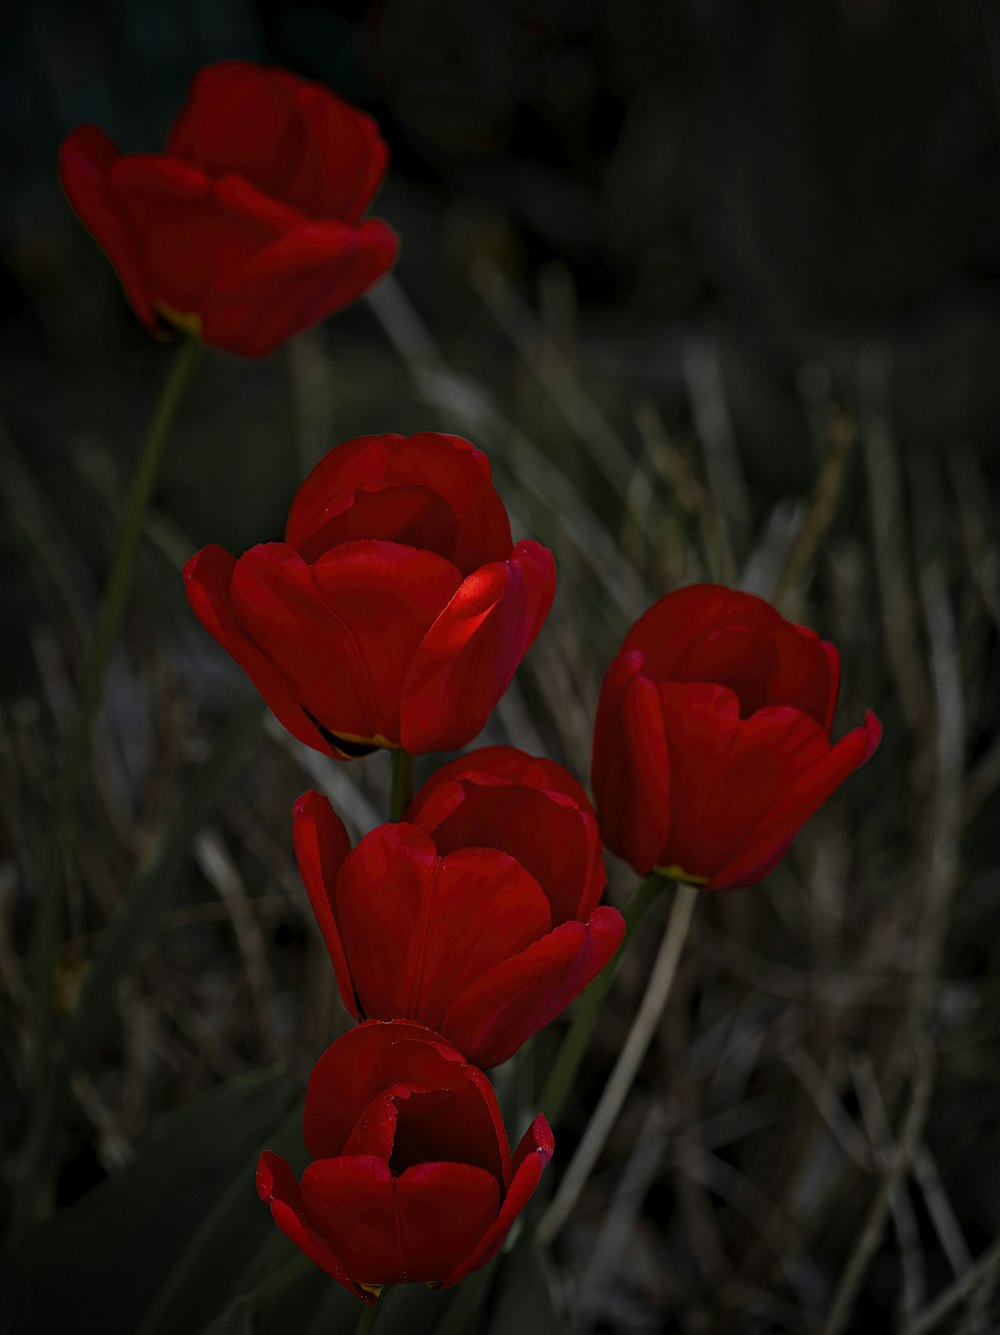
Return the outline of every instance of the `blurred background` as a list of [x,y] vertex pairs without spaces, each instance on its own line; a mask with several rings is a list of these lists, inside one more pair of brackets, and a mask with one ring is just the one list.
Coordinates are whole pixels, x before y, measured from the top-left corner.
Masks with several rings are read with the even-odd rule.
[[[98,730],[69,865],[67,928],[54,984],[59,1012],[82,1037],[49,1155],[59,1210],[9,1258],[0,1279],[17,1332],[322,1332],[353,1329],[354,1305],[318,1273],[262,1285],[289,1257],[251,1187],[257,1147],[296,1137],[295,1099],[318,1053],[348,1024],[291,855],[290,805],[307,786],[325,788],[357,836],[383,818],[388,757],[340,767],[290,741],[249,700],[246,680],[190,616],[177,569],[209,540],[236,550],[279,535],[296,484],[329,446],[361,432],[454,430],[486,449],[517,529],[555,549],[560,580],[554,613],[483,736],[554,756],[585,781],[599,680],[633,618],[669,589],[706,577],[754,590],[840,645],[845,671],[837,735],[873,706],[886,726],[882,749],[806,829],[785,864],[756,890],[703,897],[666,1013],[595,1171],[545,1254],[516,1248],[485,1284],[471,1329],[493,1332],[988,1332],[1000,1324],[1000,803],[1000,372],[1000,7],[991,0],[618,0],[384,0],[356,3],[42,0],[9,9],[1,51],[3,179],[0,227],[0,590],[4,630],[0,672],[0,1169],[9,1184],[25,1151],[29,934],[38,843],[93,616],[142,430],[175,351],[152,341],[131,317],[113,273],[60,195],[54,166],[61,136],[94,121],[126,150],[158,149],[199,65],[231,55],[275,63],[328,84],[378,118],[393,164],[374,208],[403,238],[396,273],[357,306],[260,363],[205,357],[174,428]],[[568,1164],[646,990],[668,906],[652,912],[624,964],[558,1139],[547,1192]],[[513,1139],[532,1111],[565,1018],[498,1075]],[[105,1011],[81,1017],[76,1004],[117,907],[145,903],[141,928],[109,970]],[[420,1289],[386,1304],[385,1332],[439,1330],[455,1303]],[[609,857],[610,899],[623,904],[635,878]]]

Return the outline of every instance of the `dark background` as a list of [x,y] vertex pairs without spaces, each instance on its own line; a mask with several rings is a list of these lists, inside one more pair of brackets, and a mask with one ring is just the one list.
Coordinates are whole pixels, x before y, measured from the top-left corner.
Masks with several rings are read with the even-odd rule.
[[[131,462],[171,354],[132,319],[113,274],[60,195],[54,169],[61,136],[91,120],[129,151],[158,148],[200,65],[228,55],[259,59],[323,81],[375,115],[392,150],[392,167],[374,208],[403,238],[396,274],[373,297],[260,363],[207,357],[174,432],[93,759],[58,985],[69,1010],[96,939],[245,683],[189,616],[175,566],[205,541],[240,549],[277,534],[297,481],[328,446],[361,432],[457,429],[488,450],[517,528],[554,546],[561,575],[556,612],[486,737],[549,752],[586,778],[596,686],[632,617],[669,588],[701,577],[746,584],[841,645],[846,680],[838,734],[874,706],[887,727],[880,754],[807,830],[786,867],[758,891],[706,901],[669,1011],[598,1173],[554,1249],[553,1287],[572,1324],[587,1330],[822,1331],[912,1102],[914,1053],[933,1054],[933,1088],[847,1329],[903,1330],[989,1247],[1000,1230],[998,1051],[1000,580],[996,511],[1000,450],[1000,7],[984,0],[634,0],[621,3],[386,0],[382,3],[37,3],[8,10],[0,50],[3,205],[0,227],[0,593],[3,609],[0,872],[2,1154],[11,1172],[23,1131],[25,968],[37,836]],[[320,781],[361,831],[385,803],[382,766],[320,767],[272,733],[191,848],[169,918],[124,990],[119,1028],[81,1082],[59,1154],[61,1203],[69,1207],[132,1160],[133,1147],[172,1110],[230,1078],[278,1060],[300,1078],[343,1023],[291,858],[287,814],[297,792]],[[550,1171],[567,1162],[644,991],[656,925],[621,980]],[[993,1263],[933,1329],[986,1332],[1000,1263]],[[559,1025],[553,1026],[518,1077],[517,1117],[540,1085]],[[44,1313],[39,1328],[90,1329],[85,1313]],[[166,1217],[153,1244],[169,1257],[182,1230]],[[130,1329],[132,1317],[97,1307],[100,1330]],[[622,903],[631,874],[613,865],[610,896]]]

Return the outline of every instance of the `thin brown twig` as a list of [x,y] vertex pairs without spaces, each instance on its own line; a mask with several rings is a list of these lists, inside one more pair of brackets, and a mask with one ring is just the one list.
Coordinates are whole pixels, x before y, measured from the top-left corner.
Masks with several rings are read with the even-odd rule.
[[896,1146],[845,1266],[822,1335],[839,1335],[846,1329],[862,1282],[880,1241],[893,1196],[903,1181],[920,1138],[927,1115],[933,1086],[934,1058],[931,1049],[924,1047],[919,1049],[909,1105]]

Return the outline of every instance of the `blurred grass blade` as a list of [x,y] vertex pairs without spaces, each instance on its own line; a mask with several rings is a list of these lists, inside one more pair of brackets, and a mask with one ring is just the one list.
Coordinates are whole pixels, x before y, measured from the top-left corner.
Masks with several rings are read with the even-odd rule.
[[548,1335],[555,1335],[564,1328],[555,1301],[557,1288],[549,1253],[537,1245],[522,1243],[502,1258],[487,1335],[523,1335],[527,1332],[544,1331]]
[[151,417],[122,520],[114,557],[83,667],[75,713],[70,728],[43,839],[31,947],[32,1004],[30,1042],[34,1119],[42,1113],[53,1021],[52,981],[61,930],[64,884],[64,859],[75,822],[77,795],[110,660],[121,629],[131,588],[132,573],[142,534],[144,522],[177,406],[200,353],[200,345],[188,340],[179,353]]
[[103,1039],[114,1010],[119,983],[134,974],[157,929],[162,914],[169,905],[194,836],[223,793],[253,755],[262,726],[263,704],[255,694],[240,705],[222,728],[209,755],[191,778],[182,798],[146,864],[123,897],[105,929],[73,1013],[52,1051],[15,1176],[11,1229],[16,1235],[31,1223],[37,1211],[46,1207],[53,1167],[51,1146],[69,1102],[69,1074],[87,1063]]

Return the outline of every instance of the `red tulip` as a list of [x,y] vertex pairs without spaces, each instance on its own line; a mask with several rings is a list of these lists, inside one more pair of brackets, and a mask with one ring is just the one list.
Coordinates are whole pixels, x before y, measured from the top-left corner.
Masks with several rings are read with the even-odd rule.
[[396,236],[382,220],[359,221],[384,176],[389,155],[373,120],[321,86],[280,71],[240,61],[226,61],[202,69],[169,136],[166,154],[122,154],[100,129],[87,125],[72,132],[61,146],[60,179],[70,203],[116,269],[137,318],[154,333],[170,325],[244,356],[264,355],[293,334],[354,301],[393,265],[397,250]]
[[551,1021],[603,968],[623,940],[624,922],[615,908],[597,906],[605,882],[600,837],[589,802],[576,781],[558,765],[506,747],[491,747],[466,755],[443,768],[425,785],[401,822],[380,826],[351,850],[347,833],[328,801],[311,791],[298,800],[294,815],[294,840],[300,870],[331,955],[344,1004],[354,1017],[408,1017],[431,1026],[479,1066],[491,1067],[511,1057],[530,1035]]
[[488,1079],[439,1036],[419,1024],[371,1021],[349,1031],[329,1047],[313,1069],[306,1096],[303,1131],[311,1161],[299,1183],[284,1158],[264,1150],[257,1169],[257,1188],[279,1228],[307,1257],[364,1301],[372,1304],[381,1285],[421,1281],[438,1288],[449,1287],[491,1260],[533,1192],[554,1147],[546,1118],[538,1115],[512,1157],[497,1100]]
[[341,759],[351,759],[384,745],[417,753],[465,746],[481,729],[548,614],[556,579],[551,552],[532,541],[512,545],[509,522],[483,454],[459,437],[426,432],[409,438],[392,435],[358,438],[331,451],[304,482],[291,506],[284,542],[258,545],[236,560],[219,546],[204,547],[185,567],[188,597],[198,618],[249,675],[278,719],[302,742]]
[[873,713],[832,747],[830,733],[841,671],[837,649],[807,629],[786,621],[763,599],[715,585],[696,585],[661,598],[634,626],[604,678],[595,729],[592,777],[605,843],[643,875],[655,867],[671,876],[717,888],[747,886],[760,880],[780,862],[802,825],[877,748],[882,727]]

